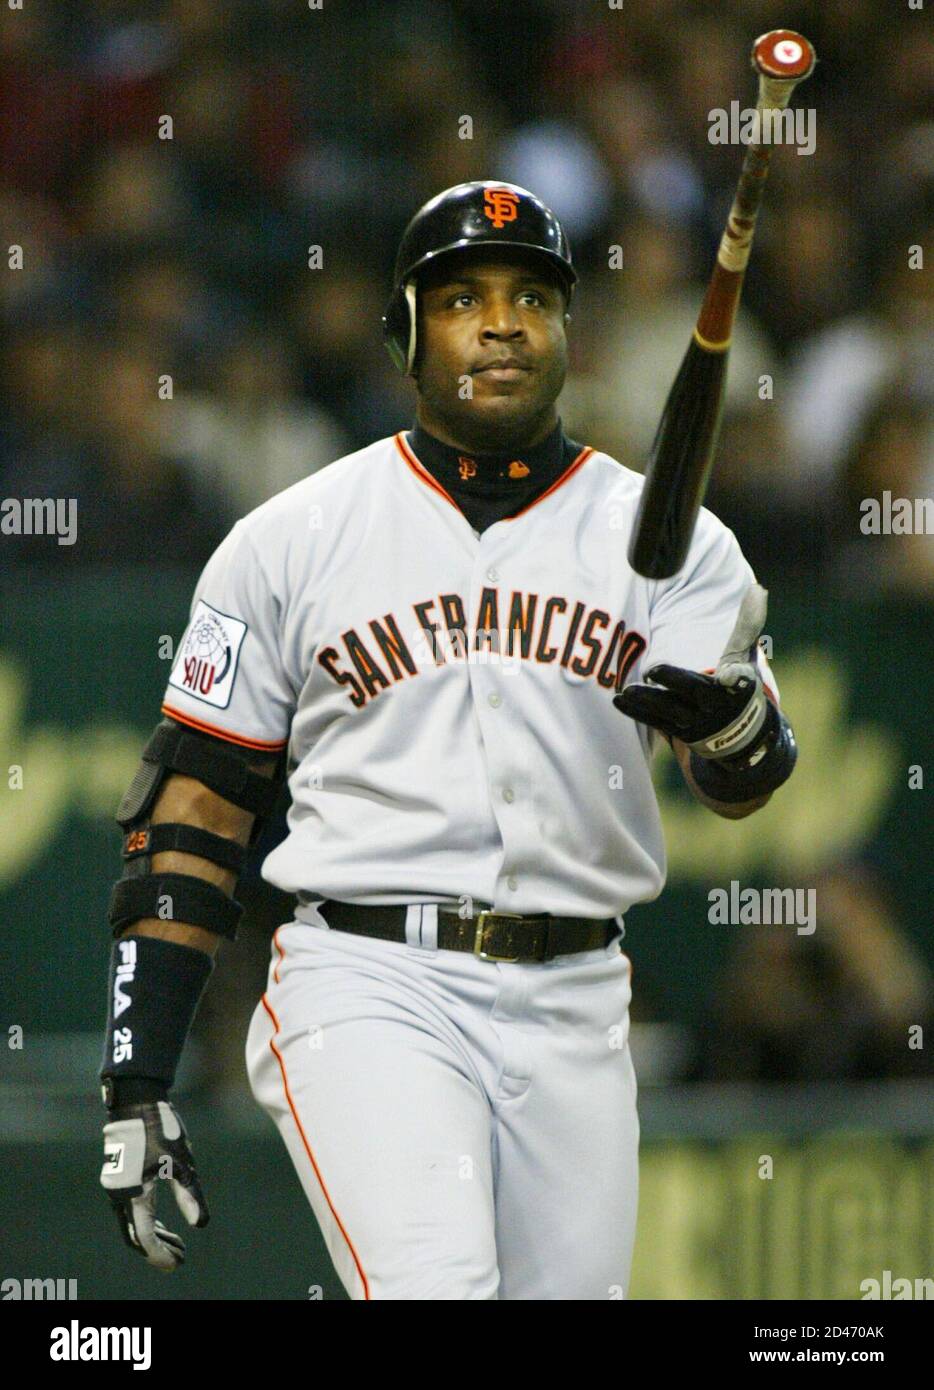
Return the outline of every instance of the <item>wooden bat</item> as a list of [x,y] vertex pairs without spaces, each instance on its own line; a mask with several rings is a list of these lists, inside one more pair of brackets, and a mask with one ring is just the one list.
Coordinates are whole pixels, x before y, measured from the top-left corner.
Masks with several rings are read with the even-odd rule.
[[[771,156],[771,143],[748,146],[734,200],[693,336],[666,401],[647,464],[646,476],[628,554],[629,563],[638,574],[651,579],[667,578],[677,573],[685,561],[706,489],[718,438],[733,325]],[[817,59],[812,44],[800,34],[782,28],[762,35],[753,46],[751,61],[759,76],[757,107],[760,138],[768,110],[783,111],[796,85],[810,75]]]

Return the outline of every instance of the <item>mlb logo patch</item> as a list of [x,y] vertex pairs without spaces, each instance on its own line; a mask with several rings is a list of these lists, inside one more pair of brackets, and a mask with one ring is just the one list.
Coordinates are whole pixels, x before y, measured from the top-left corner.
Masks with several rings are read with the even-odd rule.
[[245,622],[220,612],[199,599],[169,678],[169,685],[198,700],[218,708],[226,708],[230,703],[240,651],[248,627]]

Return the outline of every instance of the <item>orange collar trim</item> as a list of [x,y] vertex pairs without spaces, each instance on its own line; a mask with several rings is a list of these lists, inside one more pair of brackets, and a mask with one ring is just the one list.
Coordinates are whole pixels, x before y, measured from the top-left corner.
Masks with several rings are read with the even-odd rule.
[[[404,436],[404,431],[400,431],[393,437],[403,459],[418,479],[440,495],[462,515],[464,515],[454,498],[420,462],[412,451]],[[553,493],[573,476],[594,452],[592,447],[586,445],[559,477],[542,493],[526,506],[512,516],[500,519],[505,520],[513,520],[525,514]]]

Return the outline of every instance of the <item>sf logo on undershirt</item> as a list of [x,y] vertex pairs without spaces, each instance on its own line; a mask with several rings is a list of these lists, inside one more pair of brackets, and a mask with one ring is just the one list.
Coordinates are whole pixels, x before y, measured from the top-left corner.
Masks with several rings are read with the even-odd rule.
[[[458,456],[458,472],[462,481],[466,481],[476,476],[477,472],[476,461],[466,456]],[[511,460],[506,475],[512,479],[522,479],[528,476],[530,471],[529,467],[520,460]]]

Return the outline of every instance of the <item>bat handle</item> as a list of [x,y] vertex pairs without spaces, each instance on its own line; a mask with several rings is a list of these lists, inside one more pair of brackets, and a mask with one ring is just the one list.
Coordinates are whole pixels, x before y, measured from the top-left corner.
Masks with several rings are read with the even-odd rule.
[[[724,352],[729,348],[744,275],[748,262],[772,152],[772,144],[754,143],[747,150],[735,196],[718,251],[717,260],[694,333],[695,340],[707,351]],[[765,112],[785,110],[796,86],[813,72],[816,61],[815,49],[804,36],[789,30],[773,30],[759,37],[753,46],[751,62],[759,77],[756,111],[759,131],[765,124]]]

